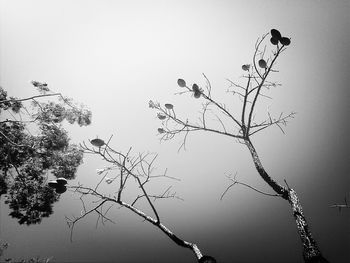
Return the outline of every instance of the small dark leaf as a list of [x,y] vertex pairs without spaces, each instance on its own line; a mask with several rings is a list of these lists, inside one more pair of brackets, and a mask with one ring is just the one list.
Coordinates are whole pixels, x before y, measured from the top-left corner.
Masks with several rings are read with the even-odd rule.
[[56,193],[60,194],[64,193],[67,189],[67,187],[63,185],[59,185],[56,189]]
[[105,144],[103,140],[97,138],[92,140],[91,139],[91,144],[97,147],[100,147],[104,145]]
[[173,105],[171,104],[165,104],[165,107],[170,110],[173,109]]
[[186,83],[185,80],[181,79],[179,79],[178,78],[177,83],[180,87],[186,87]]
[[291,41],[290,42],[290,38],[284,37],[283,36],[280,40],[281,44],[286,46],[290,45]]
[[57,178],[56,181],[59,186],[62,186],[67,184],[67,180],[65,178],[61,177],[59,178]]
[[166,118],[166,116],[159,113],[158,113],[157,117],[161,120],[167,119]]
[[280,32],[276,29],[271,29],[271,31],[270,31],[273,38],[278,39],[276,40],[280,40],[282,37]]
[[165,132],[166,131],[162,128],[158,128],[158,132],[161,134]]
[[192,90],[195,92],[199,91],[199,86],[197,84],[193,84],[192,86]]
[[277,45],[278,43],[278,39],[273,37],[270,39],[270,41],[273,45]]
[[265,60],[263,59],[261,59],[258,61],[259,67],[264,68],[268,67],[267,66],[267,64]]
[[249,64],[246,64],[242,65],[242,70],[247,71],[249,71],[250,67],[250,65]]
[[201,92],[199,90],[194,92],[194,97],[196,98],[200,98],[201,94]]
[[31,81],[32,85],[36,87],[42,87],[42,86],[46,87],[47,85],[47,83],[43,83],[36,81]]

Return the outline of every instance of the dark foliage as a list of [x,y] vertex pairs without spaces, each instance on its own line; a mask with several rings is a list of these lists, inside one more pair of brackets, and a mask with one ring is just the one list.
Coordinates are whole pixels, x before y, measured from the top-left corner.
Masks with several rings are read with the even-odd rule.
[[[47,217],[53,213],[52,206],[59,198],[59,194],[47,185],[47,174],[68,179],[74,179],[77,168],[82,162],[83,153],[79,150],[77,145],[71,144],[67,132],[61,124],[66,119],[70,124],[77,123],[81,126],[91,124],[91,112],[87,110],[73,106],[71,100],[59,94],[48,94],[49,90],[47,86],[38,82],[31,82],[41,94],[31,98],[20,99],[7,96],[7,92],[0,87],[0,196],[5,194],[5,203],[9,205],[12,217],[18,219],[19,224],[36,224],[41,222],[42,218]],[[41,97],[54,96],[59,97],[59,102],[38,102],[37,97]],[[24,101],[32,101],[32,106],[29,111],[25,105]]]

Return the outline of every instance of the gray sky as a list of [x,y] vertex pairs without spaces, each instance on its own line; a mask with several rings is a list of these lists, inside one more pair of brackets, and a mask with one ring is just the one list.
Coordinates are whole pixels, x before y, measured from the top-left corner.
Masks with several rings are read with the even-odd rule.
[[[324,255],[332,262],[345,262],[349,257],[349,211],[338,212],[329,208],[331,204],[342,201],[349,188],[349,128],[347,116],[349,112],[350,24],[350,5],[347,1],[108,1],[0,1],[0,83],[11,95],[22,97],[34,94],[30,80],[46,81],[54,91],[60,92],[88,106],[93,111],[93,125],[83,128],[66,126],[76,143],[96,137],[107,138],[114,133],[112,145],[117,149],[126,151],[132,145],[135,151],[159,152],[158,166],[160,172],[168,167],[168,174],[180,178],[181,182],[165,182],[154,186],[154,191],[160,191],[171,184],[184,201],[172,200],[156,203],[165,224],[186,240],[196,242],[203,252],[217,257],[220,262],[281,262],[279,255],[286,262],[301,262],[301,246],[288,203],[282,200],[266,197],[239,186],[233,187],[221,202],[219,197],[229,183],[225,175],[237,172],[239,179],[264,190],[270,190],[258,176],[247,149],[230,139],[204,133],[188,136],[187,152],[176,153],[182,138],[160,144],[156,131],[160,124],[154,111],[148,108],[148,100],[153,99],[162,103],[171,102],[185,118],[200,109],[200,101],[187,96],[173,95],[179,91],[175,80],[182,77],[189,83],[205,84],[202,73],[206,74],[213,84],[213,97],[229,103],[232,96],[225,92],[229,85],[226,79],[242,81],[241,65],[251,62],[256,39],[273,28],[279,29],[283,35],[291,37],[292,44],[279,59],[277,67],[281,71],[271,77],[284,85],[269,91],[274,100],[262,100],[258,110],[264,113],[268,109],[273,113],[296,111],[298,116],[289,123],[284,136],[276,127],[254,136],[253,141],[267,171],[282,184],[284,178],[298,193],[313,233]],[[16,221],[7,218],[8,211],[5,205],[1,206],[1,238],[9,242],[8,256],[28,257],[33,256],[52,257],[56,260],[74,262],[91,261],[138,262],[141,258],[146,262],[193,262],[192,253],[176,246],[156,229],[124,210],[113,211],[117,224],[94,228],[96,218],[90,218],[76,226],[74,243],[69,243],[69,234],[63,216],[79,213],[81,207],[77,196],[66,194],[55,207],[55,214],[38,226],[19,226]],[[85,162],[80,168],[76,181],[93,186],[99,179],[95,169],[104,167],[98,158],[86,157]]]

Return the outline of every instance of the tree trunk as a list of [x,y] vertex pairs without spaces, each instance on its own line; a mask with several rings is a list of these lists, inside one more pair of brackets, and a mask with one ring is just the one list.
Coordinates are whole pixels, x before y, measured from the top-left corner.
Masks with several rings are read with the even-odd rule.
[[326,263],[328,262],[322,255],[310,231],[305,217],[303,213],[302,208],[296,193],[293,189],[284,187],[279,184],[270,177],[267,173],[262,165],[258,155],[254,147],[249,138],[245,139],[245,143],[249,150],[251,154],[256,168],[258,172],[265,182],[278,194],[284,199],[290,203],[295,221],[297,226],[298,232],[301,239],[302,244],[303,248],[303,258],[306,263]]

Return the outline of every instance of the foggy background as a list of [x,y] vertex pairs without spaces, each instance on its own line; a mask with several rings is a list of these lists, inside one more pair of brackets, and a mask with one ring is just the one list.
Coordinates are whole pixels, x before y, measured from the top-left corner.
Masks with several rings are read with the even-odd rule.
[[[259,109],[264,113],[268,109],[273,113],[297,111],[296,118],[291,120],[284,136],[275,126],[258,134],[252,138],[266,171],[282,185],[284,179],[297,191],[314,237],[325,257],[331,262],[348,262],[350,255],[350,210],[339,211],[328,206],[342,202],[349,191],[349,131],[350,1],[145,1],[12,1],[0,0],[0,84],[10,96],[25,97],[36,94],[30,80],[48,82],[49,88],[88,106],[92,113],[92,125],[85,127],[66,125],[73,142],[77,143],[97,137],[107,140],[113,133],[112,147],[125,152],[131,145],[135,153],[144,151],[157,152],[159,156],[156,165],[161,173],[168,167],[168,175],[180,178],[181,182],[165,180],[150,190],[159,193],[171,185],[184,200],[171,199],[155,202],[163,223],[183,239],[197,244],[204,254],[212,255],[220,262],[302,262],[302,248],[288,202],[281,199],[261,195],[242,186],[234,186],[220,202],[220,197],[230,182],[225,175],[237,173],[238,179],[265,191],[272,192],[258,175],[246,147],[229,138],[201,132],[189,134],[186,151],[177,152],[183,137],[177,137],[170,142],[160,143],[157,128],[161,125],[154,110],[147,108],[150,99],[164,103],[171,102],[184,118],[201,109],[201,102],[186,95],[174,95],[179,89],[175,81],[181,77],[189,83],[206,84],[202,74],[206,74],[213,86],[212,95],[219,101],[230,102],[231,96],[225,92],[229,85],[226,79],[243,82],[241,64],[251,63],[256,39],[274,28],[291,38],[291,44],[278,60],[277,69],[281,72],[270,75],[270,80],[281,82],[282,86],[269,90],[273,100],[262,100]],[[33,257],[53,257],[52,262],[194,262],[194,256],[190,250],[179,247],[160,231],[125,209],[115,209],[108,215],[118,223],[95,227],[97,216],[90,216],[76,225],[73,244],[69,242],[69,232],[64,216],[79,215],[81,208],[79,196],[66,192],[54,206],[54,214],[35,226],[19,226],[17,221],[8,217],[9,210],[1,199],[0,238],[10,244],[5,256],[19,259]],[[85,156],[76,178],[71,184],[82,183],[87,186],[93,186],[102,178],[95,172],[105,164],[95,156]]]

